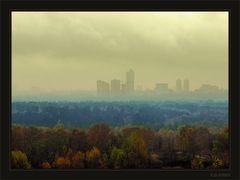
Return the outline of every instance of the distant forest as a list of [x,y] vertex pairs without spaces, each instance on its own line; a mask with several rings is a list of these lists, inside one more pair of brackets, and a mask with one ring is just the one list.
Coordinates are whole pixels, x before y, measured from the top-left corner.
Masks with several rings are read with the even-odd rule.
[[152,101],[132,102],[90,102],[12,102],[12,139],[11,164],[12,168],[23,169],[51,169],[65,168],[78,169],[104,168],[111,169],[147,168],[174,169],[224,169],[229,168],[228,112],[228,102],[203,101],[191,102],[156,102]]
[[167,129],[159,129],[158,131],[148,128],[135,126],[120,128],[111,128],[105,124],[97,124],[93,125],[89,128],[77,128],[71,129],[65,128],[63,124],[58,124],[52,128],[44,127],[30,127],[14,124],[12,127],[12,138],[11,167],[14,169],[30,169],[34,168],[41,169],[93,169],[97,168],[104,169],[121,169],[142,168],[175,169],[224,169],[229,168],[229,153],[228,128],[212,128],[201,126],[190,126],[186,125],[180,127],[175,130]]
[[35,126],[39,126],[52,127],[59,123],[63,124],[68,128],[78,127],[87,128],[94,124],[105,123],[112,127],[122,127],[130,125],[140,125],[157,130],[161,128],[176,129],[182,125],[202,125],[210,127],[215,127],[222,128],[228,124],[228,103],[225,101],[220,102],[208,101],[182,102],[183,101],[156,102],[152,101],[148,102],[147,101],[113,102],[92,102],[87,102],[12,102],[12,122],[28,126],[32,125]]

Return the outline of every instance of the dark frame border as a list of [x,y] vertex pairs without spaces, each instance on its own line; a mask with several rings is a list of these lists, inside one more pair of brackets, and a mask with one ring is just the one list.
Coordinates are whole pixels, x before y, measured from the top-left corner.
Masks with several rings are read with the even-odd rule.
[[[4,87],[0,89],[0,134],[1,132],[0,141],[0,156],[1,160],[0,169],[0,178],[3,179],[170,179],[214,179],[218,178],[225,179],[239,179],[240,175],[239,169],[240,153],[239,141],[240,133],[240,98],[239,94],[240,90],[240,75],[239,62],[240,58],[239,35],[240,29],[239,25],[240,19],[240,2],[237,0],[222,0],[220,1],[214,0],[142,0],[138,1],[134,0],[117,0],[113,1],[109,0],[84,0],[80,1],[74,0],[53,0],[49,1],[45,0],[10,0],[8,1],[0,1],[0,30],[1,34],[0,53],[0,87]],[[11,11],[49,11],[53,10],[70,11],[74,10],[83,11],[171,11],[229,11],[229,69],[230,85],[229,89],[231,109],[231,117],[229,126],[231,130],[231,170],[225,170],[207,171],[177,170],[163,171],[149,170],[145,171],[141,170],[112,170],[104,171],[98,170],[76,171],[35,170],[27,171],[13,171],[9,169],[9,146],[11,114],[11,86],[9,86],[11,79]]]

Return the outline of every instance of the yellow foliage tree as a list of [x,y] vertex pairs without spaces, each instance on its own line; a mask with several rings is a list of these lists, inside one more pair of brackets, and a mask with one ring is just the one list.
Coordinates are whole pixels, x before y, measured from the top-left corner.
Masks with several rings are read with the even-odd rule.
[[88,167],[93,168],[98,168],[100,165],[101,158],[101,154],[100,150],[96,147],[93,147],[91,150],[86,152],[86,158]]
[[12,151],[11,154],[11,167],[15,169],[30,169],[31,167],[30,162],[29,164],[28,159],[26,155],[26,154],[21,151]]

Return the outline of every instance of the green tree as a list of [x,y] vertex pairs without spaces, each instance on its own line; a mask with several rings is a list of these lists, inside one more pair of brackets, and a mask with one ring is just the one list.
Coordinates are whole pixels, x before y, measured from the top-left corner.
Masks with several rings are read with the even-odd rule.
[[124,167],[124,161],[126,157],[124,151],[121,149],[114,147],[112,151],[110,156],[109,163],[110,167],[117,168],[115,169],[122,168]]
[[126,141],[123,146],[123,148],[125,155],[126,158],[125,159],[124,166],[126,166],[130,168],[142,168],[146,167],[148,160],[148,156],[147,147],[143,139],[139,133],[135,132],[131,134]]

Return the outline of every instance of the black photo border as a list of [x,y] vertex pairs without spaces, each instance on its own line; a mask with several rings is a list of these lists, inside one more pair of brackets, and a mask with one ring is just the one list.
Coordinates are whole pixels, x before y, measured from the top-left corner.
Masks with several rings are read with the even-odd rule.
[[[0,139],[0,179],[51,179],[140,179],[227,179],[240,179],[240,169],[239,165],[240,157],[240,122],[239,124],[240,116],[240,71],[239,66],[240,56],[239,37],[240,29],[239,25],[240,19],[240,1],[236,0],[14,0],[0,1],[0,31],[1,35],[0,50]],[[199,170],[153,170],[149,169],[143,170],[86,170],[82,171],[68,170],[66,171],[62,170],[10,170],[10,142],[11,106],[11,11],[228,11],[229,15],[229,93],[230,117],[229,126],[230,130],[231,154],[230,158],[231,166],[229,170],[209,170],[203,171]]]

